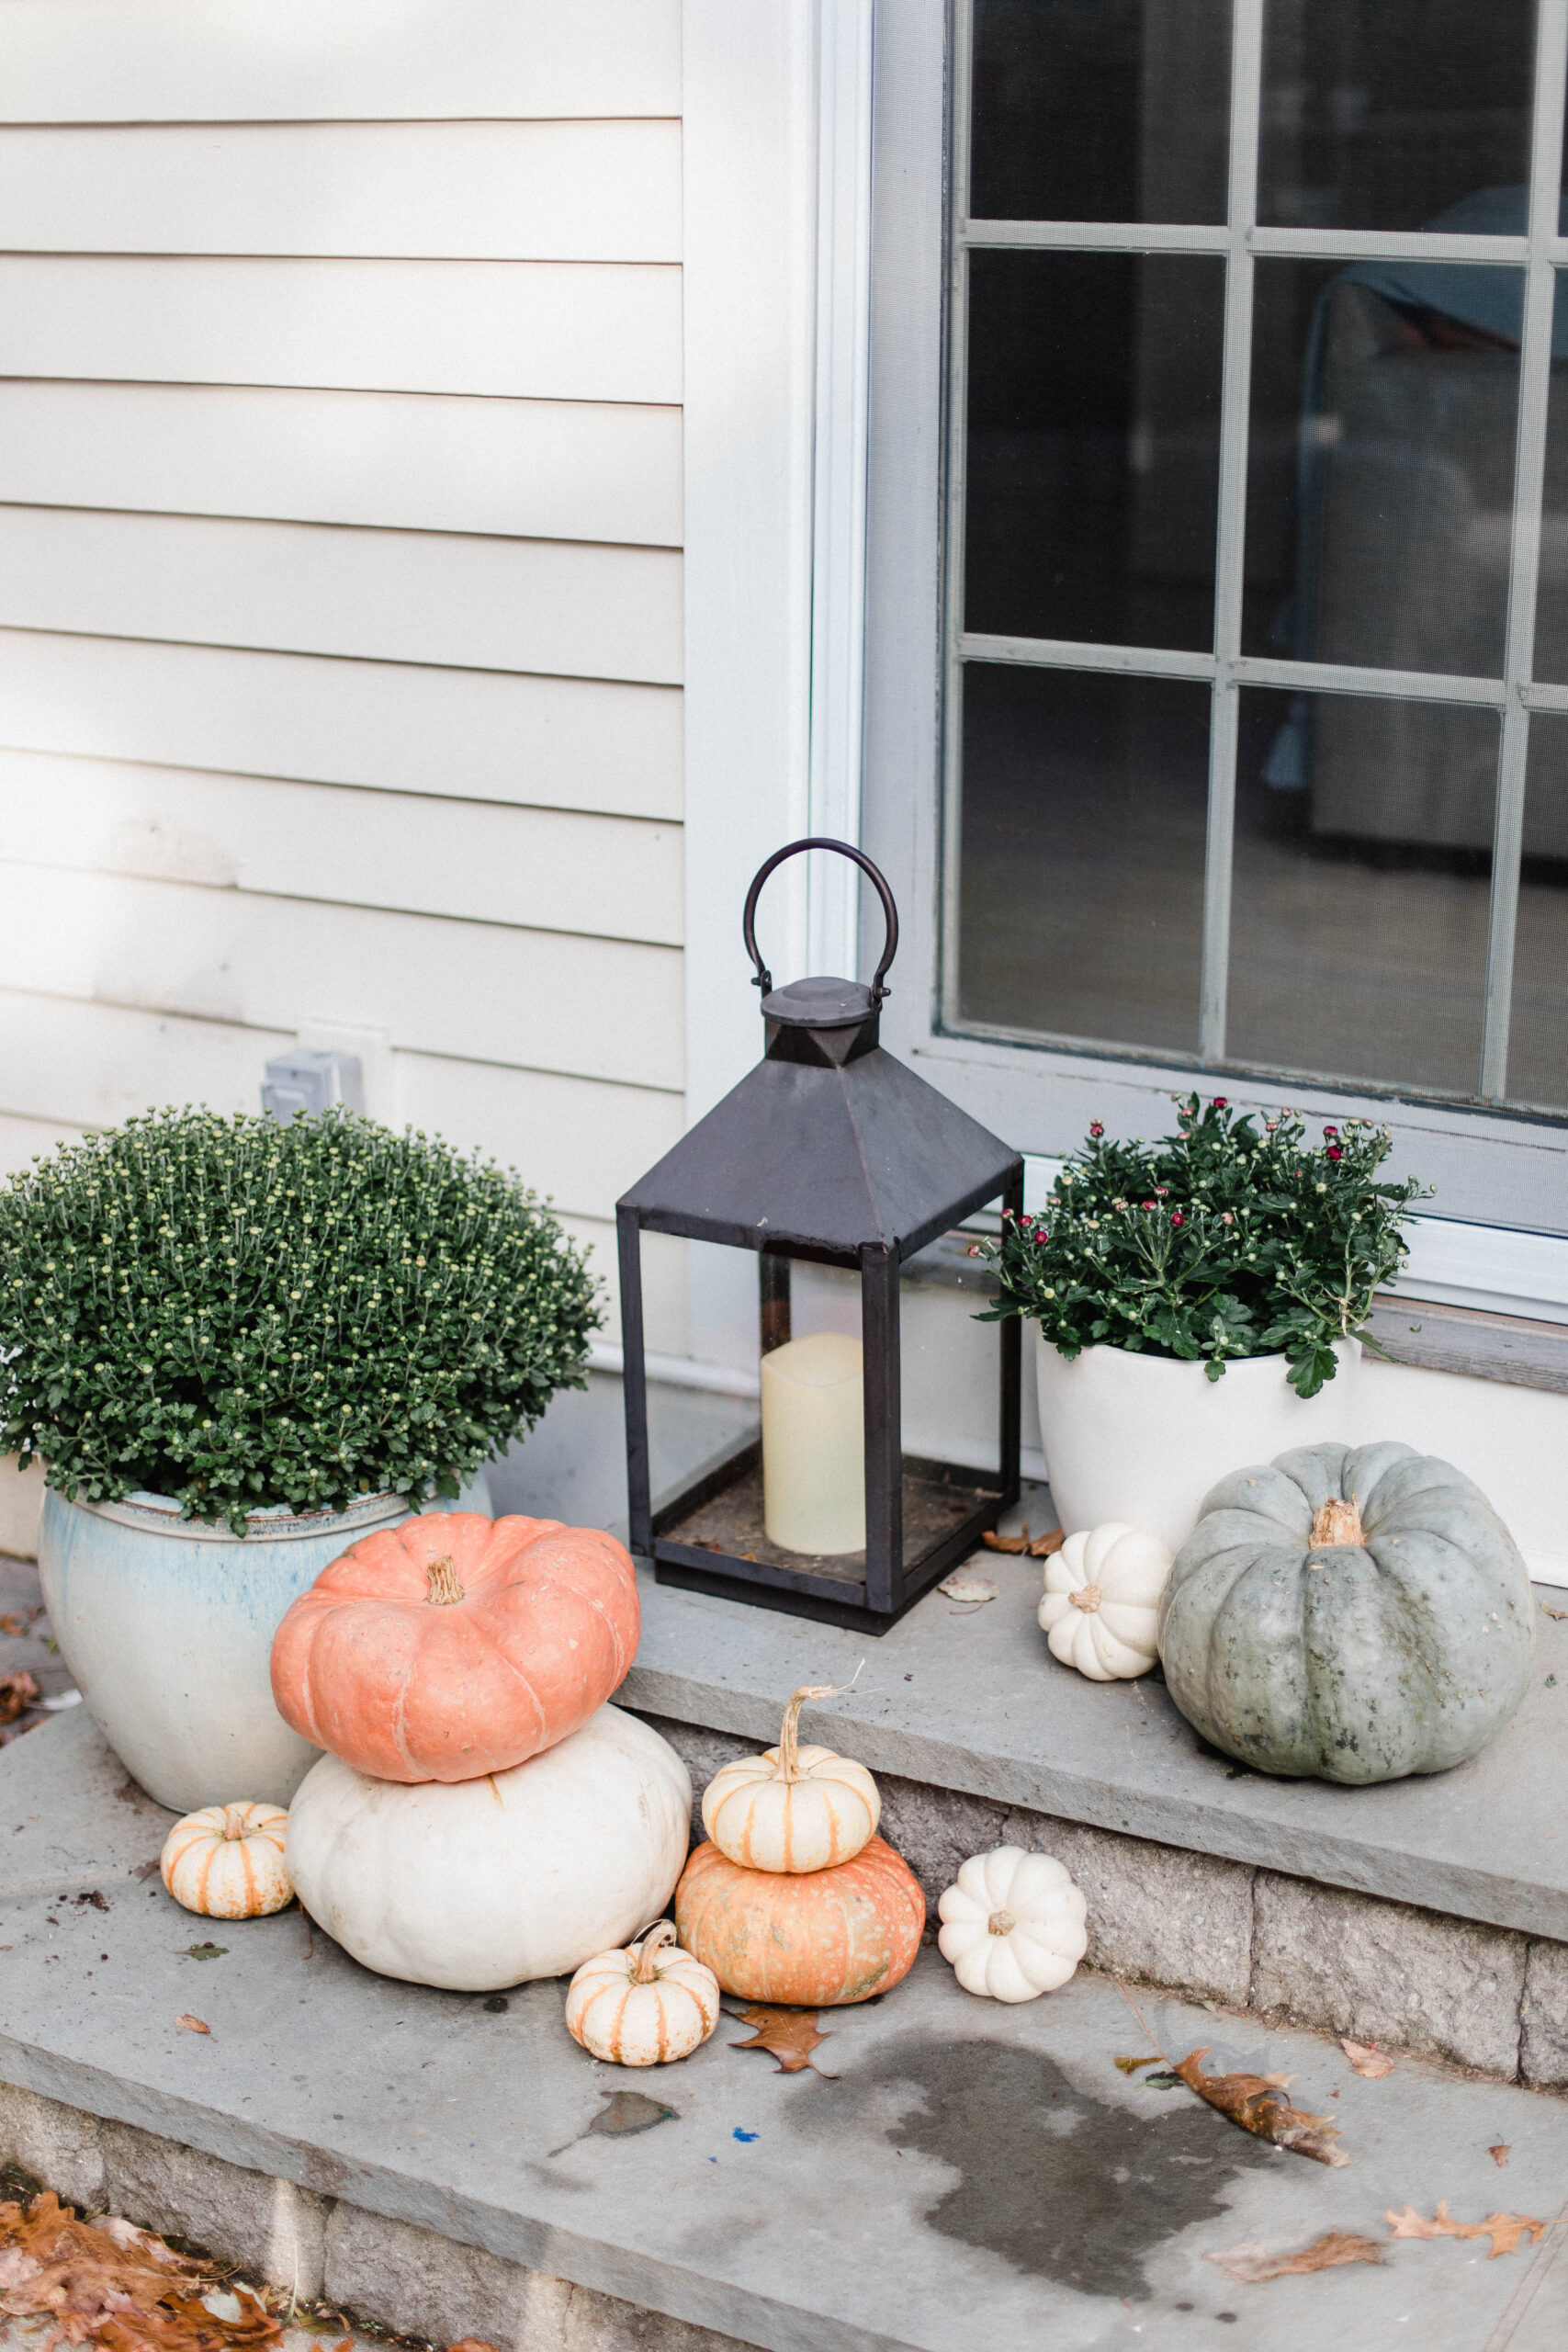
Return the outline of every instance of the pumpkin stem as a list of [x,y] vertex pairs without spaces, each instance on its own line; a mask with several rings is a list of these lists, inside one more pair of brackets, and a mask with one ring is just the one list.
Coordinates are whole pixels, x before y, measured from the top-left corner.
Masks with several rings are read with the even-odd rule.
[[991,1914],[987,1923],[988,1933],[994,1936],[1004,1937],[1013,1932],[1017,1923],[1014,1916],[1003,1909]]
[[446,1606],[461,1601],[465,1597],[464,1589],[458,1580],[452,1560],[448,1555],[427,1565],[427,1574],[430,1589],[426,1599],[431,1605]]
[[1365,1544],[1365,1532],[1359,1510],[1359,1498],[1353,1496],[1347,1501],[1333,1498],[1324,1503],[1314,1516],[1310,1538],[1311,1547],[1361,1546]]
[[1098,1611],[1101,1604],[1101,1590],[1098,1586],[1090,1585],[1070,1591],[1068,1597],[1071,1604],[1084,1612],[1090,1613]]
[[646,1931],[636,1950],[636,1961],[631,1972],[631,1981],[641,1984],[652,1982],[656,1974],[656,1962],[660,1951],[677,1944],[677,1929],[669,1919],[661,1919]]
[[863,1659],[847,1686],[801,1686],[793,1692],[784,1711],[773,1776],[778,1781],[792,1783],[802,1778],[797,1763],[799,1718],[804,1702],[852,1692],[863,1665]]

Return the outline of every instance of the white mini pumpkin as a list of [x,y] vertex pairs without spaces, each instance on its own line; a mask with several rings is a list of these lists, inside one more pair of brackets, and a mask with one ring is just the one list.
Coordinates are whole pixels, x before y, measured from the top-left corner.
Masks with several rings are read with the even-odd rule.
[[1158,1539],[1124,1522],[1111,1521],[1071,1535],[1047,1562],[1038,1619],[1054,1657],[1092,1679],[1133,1679],[1150,1670],[1157,1657],[1156,1628],[1159,1600],[1171,1572],[1173,1555]]
[[573,2038],[595,2058],[630,2067],[669,2063],[686,2057],[712,2034],[720,2014],[720,1988],[712,1969],[678,1947],[673,1923],[661,1919],[630,1948],[605,1951],[585,1962],[572,1977],[565,2001],[565,2022]]
[[686,1767],[669,1743],[639,1720],[605,1703],[569,1738],[508,1770],[457,1782],[392,1783],[371,1779],[330,1754],[314,1766],[293,1801],[288,1818],[288,1863],[301,1904],[315,1920],[365,1966],[391,1977],[459,1990],[487,1991],[573,1972],[592,1955],[624,1943],[668,1904],[689,1848],[692,1791]]
[[1072,1976],[1087,1948],[1086,1899],[1059,1860],[1006,1845],[962,1864],[956,1883],[939,1898],[939,1949],[967,1992],[1009,2002],[1027,2001],[1060,1986]]
[[234,1920],[278,1912],[292,1900],[294,1891],[285,1859],[288,1814],[270,1803],[233,1803],[204,1808],[178,1821],[166,1838],[159,1862],[164,1889],[183,1906],[199,1915]]
[[881,1801],[872,1774],[864,1767],[820,1747],[798,1746],[798,1723],[803,1702],[830,1695],[828,1687],[802,1686],[789,1699],[777,1747],[726,1764],[707,1785],[702,1803],[703,1826],[720,1852],[739,1867],[778,1873],[805,1874],[850,1861],[863,1849],[878,1827]]

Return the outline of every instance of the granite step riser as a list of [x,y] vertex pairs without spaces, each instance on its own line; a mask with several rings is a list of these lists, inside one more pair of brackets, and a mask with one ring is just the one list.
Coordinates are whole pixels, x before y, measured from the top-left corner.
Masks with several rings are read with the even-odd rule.
[[[1551,2091],[1568,2090],[1568,1944],[1151,1841],[893,1775],[879,1774],[883,1834],[910,1863],[932,1909],[964,1858],[1008,1842],[1062,1860],[1088,1897],[1089,1968],[1235,2010],[1442,2060],[1503,2081]],[[748,1738],[647,1715],[684,1758],[698,1791],[722,1764],[755,1749]],[[694,1807],[694,1835],[704,1835]]]
[[15,2168],[86,2214],[108,2211],[191,2245],[308,2304],[321,2301],[378,2328],[443,2346],[476,2337],[502,2352],[754,2352],[733,2336],[587,2288],[416,2225],[245,2167],[131,2125],[97,2117],[18,2086],[0,2085],[0,2163]]

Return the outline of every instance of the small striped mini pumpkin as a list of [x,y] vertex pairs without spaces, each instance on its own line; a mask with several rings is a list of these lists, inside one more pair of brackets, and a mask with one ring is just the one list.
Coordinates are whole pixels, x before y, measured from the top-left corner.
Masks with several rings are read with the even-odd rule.
[[628,1949],[610,1951],[588,1960],[573,1975],[566,1996],[565,2022],[573,2038],[595,2058],[632,2067],[669,2063],[688,2055],[712,2034],[720,2014],[719,1987],[712,1970],[677,1946],[675,1927],[662,1919]]
[[200,1915],[233,1920],[281,1911],[291,1900],[294,1892],[284,1858],[288,1814],[272,1804],[233,1803],[206,1807],[180,1820],[170,1832],[160,1857],[164,1888],[184,1907]]

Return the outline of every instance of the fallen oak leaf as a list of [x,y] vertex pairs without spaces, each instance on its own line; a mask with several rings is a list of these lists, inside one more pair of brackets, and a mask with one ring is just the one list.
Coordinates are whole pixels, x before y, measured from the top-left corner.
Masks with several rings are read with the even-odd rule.
[[1283,2073],[1261,2075],[1247,2073],[1205,2076],[1200,2064],[1207,2052],[1207,2044],[1176,2064],[1174,2070],[1192,2091],[1240,2127],[1275,2145],[1333,2166],[1347,2166],[1352,2160],[1347,2152],[1335,2145],[1339,2128],[1328,2119],[1294,2109],[1280,2097],[1294,2076]]
[[762,2050],[778,2059],[777,2072],[793,2073],[807,2068],[821,2074],[811,2054],[829,2037],[818,2030],[816,2009],[795,2009],[755,2003],[740,2012],[739,2020],[753,2028],[753,2039],[730,2044],[736,2050]]
[[986,1547],[995,1551],[1016,1555],[1026,1554],[1030,1549],[1027,1524],[1024,1531],[1017,1536],[1000,1536],[989,1530],[984,1532],[982,1541]]
[[1508,2161],[1511,2151],[1510,2143],[1496,2143],[1488,2146],[1487,2151],[1499,2169],[1505,2167]]
[[1357,2075],[1369,2079],[1381,2079],[1394,2072],[1394,2061],[1374,2045],[1340,2038],[1340,2045]]
[[1371,2240],[1354,2232],[1328,2231],[1305,2248],[1288,2255],[1270,2255],[1258,2241],[1245,2242],[1223,2253],[1208,2253],[1204,2258],[1233,2278],[1243,2283],[1258,2283],[1281,2276],[1301,2275],[1359,2263],[1384,2264],[1386,2242]]
[[181,2013],[175,2019],[177,2027],[203,2035],[209,2035],[211,2030],[209,2025],[190,2013]]
[[1061,1549],[1066,1541],[1066,1530],[1058,1526],[1031,1543],[1028,1547],[1030,1555],[1038,1558],[1047,1556]]
[[1473,2225],[1457,2222],[1449,2218],[1445,2200],[1438,2200],[1433,2220],[1428,2222],[1407,2204],[1399,2213],[1389,2210],[1384,2216],[1394,2238],[1437,2239],[1443,2237],[1470,2238],[1488,2237],[1491,2241],[1491,2259],[1517,2251],[1521,2239],[1533,2243],[1544,2235],[1546,2222],[1529,2217],[1494,2212]]

